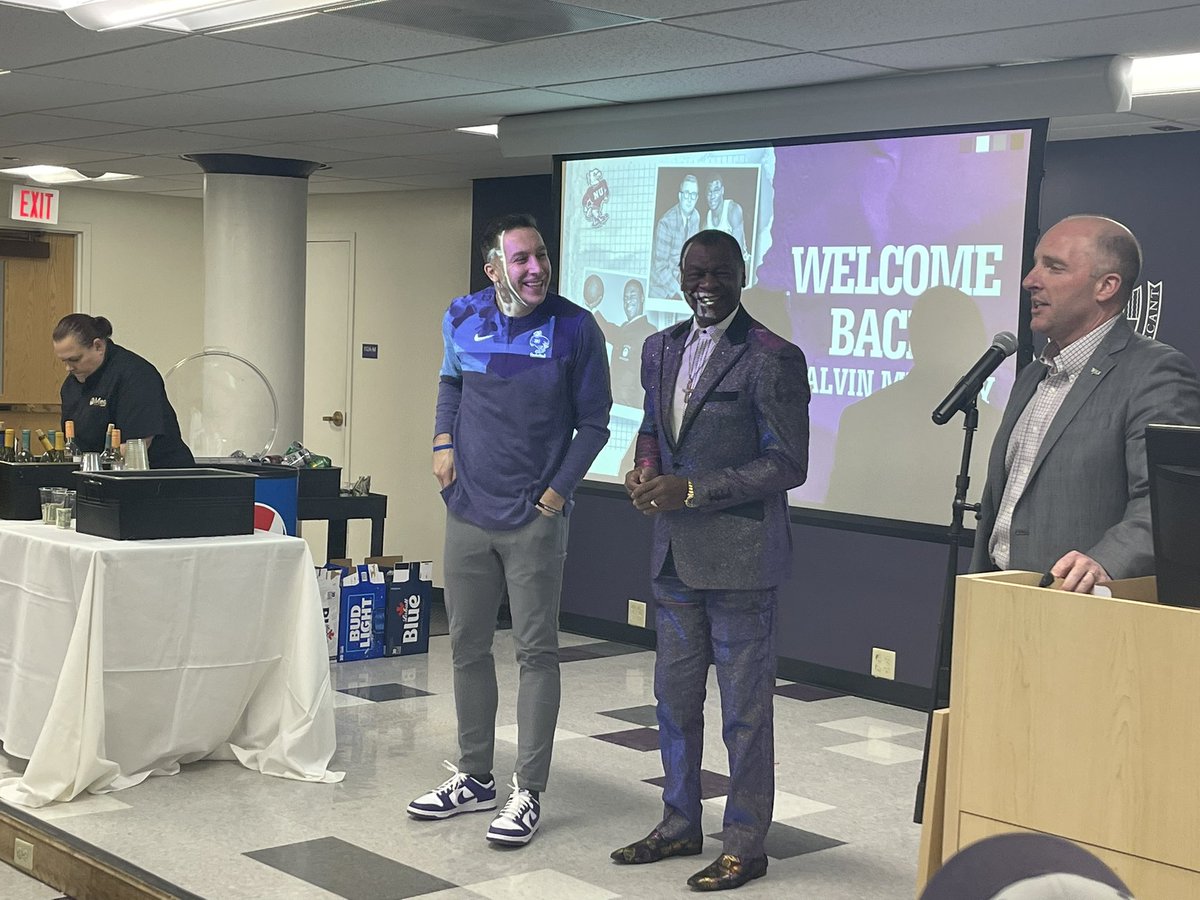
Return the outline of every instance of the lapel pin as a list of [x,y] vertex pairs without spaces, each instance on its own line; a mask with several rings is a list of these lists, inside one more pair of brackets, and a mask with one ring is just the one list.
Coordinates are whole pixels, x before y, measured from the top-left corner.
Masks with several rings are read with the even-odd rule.
[[1103,373],[1098,368],[1092,367],[1090,371],[1092,375],[1098,376]]

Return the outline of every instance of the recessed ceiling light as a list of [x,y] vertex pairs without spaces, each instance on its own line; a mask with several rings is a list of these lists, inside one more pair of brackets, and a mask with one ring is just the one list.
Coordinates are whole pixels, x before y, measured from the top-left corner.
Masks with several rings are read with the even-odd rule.
[[1200,53],[1191,53],[1169,56],[1138,58],[1132,59],[1131,74],[1131,88],[1133,95],[1138,96],[1200,91]]
[[44,184],[64,184],[84,182],[104,182],[140,178],[141,176],[119,173],[109,173],[85,174],[73,168],[47,165],[32,165],[19,167],[0,169],[0,173],[22,177]]
[[454,130],[465,133],[476,134],[494,137],[498,136],[498,124],[491,124],[490,125],[470,126],[457,128]]
[[147,26],[185,32],[205,32],[243,24],[268,24],[304,13],[314,13],[325,9],[357,5],[356,0],[156,0],[150,3],[143,0],[3,0],[6,4],[63,12],[77,24],[94,32],[141,26]]

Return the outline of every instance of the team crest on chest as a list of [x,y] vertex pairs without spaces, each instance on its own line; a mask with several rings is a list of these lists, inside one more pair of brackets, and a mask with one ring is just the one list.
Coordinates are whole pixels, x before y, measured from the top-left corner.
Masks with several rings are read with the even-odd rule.
[[544,334],[542,330],[538,329],[533,332],[530,336],[529,342],[530,350],[530,357],[543,359],[547,358],[551,345],[550,339]]

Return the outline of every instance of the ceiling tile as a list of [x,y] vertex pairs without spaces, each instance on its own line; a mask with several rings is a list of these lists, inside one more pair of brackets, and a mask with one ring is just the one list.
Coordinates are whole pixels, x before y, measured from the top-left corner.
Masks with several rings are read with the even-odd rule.
[[327,70],[347,66],[346,61],[283,50],[258,47],[201,36],[194,36],[167,43],[108,53],[92,57],[35,67],[32,71],[42,75],[135,86],[152,85],[159,91],[178,92],[216,86],[245,83]]
[[176,128],[199,123],[222,122],[238,119],[251,119],[257,117],[255,108],[233,99],[217,100],[184,93],[172,93],[141,97],[134,99],[67,107],[56,111],[57,114],[78,118],[115,122],[146,128]]
[[1133,98],[1132,112],[1141,115],[1146,115],[1178,122],[1200,123],[1200,93],[1142,96]]
[[520,42],[556,35],[606,28],[631,22],[630,17],[597,10],[586,5],[562,3],[557,0],[505,0],[501,10],[481,10],[480,5],[460,0],[389,0],[346,7],[330,14],[377,23],[386,27],[401,27],[498,43]]
[[[166,156],[129,156],[88,161],[85,165],[86,169],[137,175],[145,177],[158,176],[166,176],[173,177],[194,175],[201,171],[196,164],[178,157]],[[102,151],[84,151],[97,153]]]
[[650,19],[659,19],[692,14],[742,8],[763,5],[757,0],[677,0],[565,0],[575,4],[616,13]]
[[108,150],[118,154],[176,155],[186,153],[211,152],[237,152],[254,141],[168,129],[154,129],[88,138],[64,140],[59,142],[87,148]]
[[144,29],[130,29],[100,33],[92,32],[78,26],[64,14],[0,5],[0,68],[15,70],[34,65],[86,56],[90,56],[133,47],[178,40],[178,36],[164,31]]
[[91,122],[57,116],[34,113],[20,113],[0,116],[0,145],[23,143],[54,143],[66,140],[132,130],[128,126],[97,122]]
[[[1057,0],[1053,4],[1040,0],[1006,0],[1002,3],[974,2],[965,10],[962,0],[923,0],[919,3],[882,3],[877,0],[796,0],[786,3],[766,5],[755,9],[752,14],[732,12],[693,16],[674,20],[674,24],[813,51],[965,34],[1130,12],[1130,0]],[[1172,0],[1149,0],[1137,4],[1139,10],[1167,8],[1180,5]]]
[[200,173],[191,177],[168,178],[164,177],[141,178],[122,181],[117,181],[102,183],[77,183],[70,186],[85,188],[133,193],[154,193],[166,190],[190,190],[203,189],[203,177]]
[[371,105],[448,96],[455,96],[496,90],[497,83],[413,71],[389,66],[369,65],[339,71],[287,78],[255,84],[252,90],[242,87],[224,87],[195,92],[200,96],[235,99],[250,94],[253,101],[273,108],[276,115],[285,114],[332,111]]
[[308,191],[311,194],[369,193],[374,192],[391,192],[404,189],[402,185],[394,182],[384,182],[368,180],[344,179],[331,179],[322,181],[310,181]]
[[566,71],[576,80],[588,80],[615,75],[671,71],[696,65],[698,59],[713,65],[778,55],[778,51],[761,44],[689,31],[655,23],[646,23],[482,49],[463,55],[439,56],[407,61],[405,66],[424,71],[480,78],[490,77],[529,87],[560,83]]
[[430,174],[426,175],[413,175],[395,179],[384,179],[382,180],[420,189],[432,189],[463,188],[470,187],[472,179],[469,175],[461,174]]
[[[16,144],[0,148],[0,158],[4,158],[9,167],[17,165],[58,165],[75,167],[80,165],[89,168],[113,157],[112,151],[89,149],[48,144]],[[18,161],[10,161],[9,157],[16,157]]]
[[335,14],[320,14],[282,23],[228,33],[214,37],[224,40],[367,62],[384,62],[490,46],[490,42],[408,29]]
[[427,129],[420,125],[409,125],[366,118],[324,113],[312,113],[292,116],[261,118],[243,121],[219,122],[196,126],[192,129],[199,132],[257,139],[281,141],[314,141],[334,136],[341,138],[353,138],[419,132]]
[[886,44],[838,51],[838,56],[913,70],[976,66],[1017,62],[1028,62],[1114,54],[1144,55],[1150,53],[1195,52],[1198,48],[1197,36],[1200,32],[1200,4],[1167,11],[1089,20],[1081,22],[1011,29],[904,43]]
[[0,75],[0,110],[5,114],[52,109],[58,112],[58,108],[84,103],[88,104],[141,96],[151,92],[146,89],[43,76],[19,72]]
[[[629,102],[677,98],[683,96],[700,96],[734,92],[771,89],[892,74],[896,71],[892,69],[810,53],[799,53],[770,59],[703,67],[675,72],[622,77],[558,85],[546,89],[574,96]],[[687,94],[681,93],[680,82],[686,76]]]
[[340,178],[353,178],[370,179],[388,177],[402,178],[411,175],[442,174],[455,171],[455,166],[443,160],[407,157],[381,157],[333,164],[324,174]]
[[485,149],[499,154],[498,142],[492,137],[449,130],[441,130],[411,134],[376,137],[340,139],[334,135],[320,141],[320,145],[359,153],[363,158],[370,155],[415,156],[425,156],[457,152],[468,153]]
[[366,159],[388,154],[350,151],[315,145],[311,143],[258,142],[243,146],[237,151],[240,153],[270,157],[308,160],[327,164]]
[[[1133,127],[1127,124],[1120,125],[1097,126],[1074,128],[1051,127],[1047,139],[1056,141],[1128,136],[1139,134],[1147,134],[1152,135],[1157,133],[1150,127],[1153,123],[1147,122],[1145,126]],[[1183,126],[1183,130],[1196,130],[1197,126]]]
[[606,102],[542,90],[513,88],[503,90],[434,100],[416,101],[342,110],[344,115],[429,126],[442,129],[484,124],[493,124],[503,116],[581,107],[608,105]]

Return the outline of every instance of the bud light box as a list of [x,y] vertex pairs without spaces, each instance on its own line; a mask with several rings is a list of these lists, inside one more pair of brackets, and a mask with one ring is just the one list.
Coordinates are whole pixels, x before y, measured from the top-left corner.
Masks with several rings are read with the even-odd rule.
[[433,588],[432,583],[432,562],[418,562],[399,563],[393,568],[388,586],[387,621],[385,655],[391,657],[428,653]]
[[384,637],[386,621],[387,591],[384,572],[374,565],[359,565],[342,577],[338,630],[339,636],[337,658],[339,663],[378,658],[384,656]]

